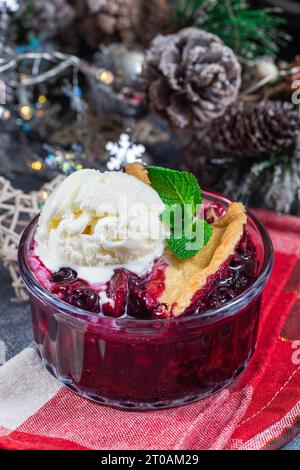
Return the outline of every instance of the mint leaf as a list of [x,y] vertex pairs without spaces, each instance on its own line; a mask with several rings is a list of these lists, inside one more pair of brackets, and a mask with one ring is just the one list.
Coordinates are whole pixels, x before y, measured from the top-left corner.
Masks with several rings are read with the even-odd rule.
[[202,200],[202,195],[201,190],[194,175],[188,172],[182,171],[178,171],[166,168],[154,166],[149,166],[147,169],[147,174],[153,188],[159,193],[160,197],[165,204],[169,206],[175,204],[179,204],[183,205],[188,204],[201,204]]
[[202,192],[195,177],[190,172],[171,170],[171,169],[154,166],[148,166],[147,172],[151,185],[158,193],[166,207],[161,216],[162,221],[170,226],[170,235],[167,242],[170,249],[178,258],[185,259],[194,256],[201,248],[207,244],[212,235],[213,229],[205,220],[195,220],[196,206],[202,202]]
[[172,226],[170,233],[170,237],[167,241],[169,247],[172,252],[180,259],[186,259],[193,256],[197,254],[199,250],[205,246],[208,242],[213,234],[213,230],[212,226],[203,220],[197,220],[191,225],[192,232],[188,238],[185,233],[180,239],[176,239],[174,232],[174,228]]

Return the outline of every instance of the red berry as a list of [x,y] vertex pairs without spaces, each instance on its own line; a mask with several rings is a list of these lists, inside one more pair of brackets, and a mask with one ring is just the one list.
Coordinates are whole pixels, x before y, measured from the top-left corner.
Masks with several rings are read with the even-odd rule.
[[122,316],[125,312],[127,300],[128,281],[127,280],[128,274],[125,270],[121,269],[117,269],[111,279],[108,283],[106,294],[108,298],[112,300],[112,304],[106,302],[103,306],[103,311],[104,315],[114,317],[118,317]]
[[55,283],[68,283],[74,281],[77,277],[77,272],[71,268],[63,267],[64,268],[60,268],[58,272],[53,273],[51,277],[51,281]]
[[87,287],[80,287],[68,291],[66,298],[67,302],[75,306],[95,313],[99,311],[99,297],[97,293],[91,289]]

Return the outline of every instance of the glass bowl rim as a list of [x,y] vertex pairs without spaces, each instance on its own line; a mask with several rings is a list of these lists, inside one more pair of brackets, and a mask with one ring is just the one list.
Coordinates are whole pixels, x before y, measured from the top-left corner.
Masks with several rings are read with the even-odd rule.
[[[144,319],[125,317],[109,317],[102,314],[95,314],[83,309],[71,305],[53,295],[38,282],[29,268],[25,251],[27,238],[36,227],[39,215],[35,216],[27,225],[22,234],[18,249],[18,259],[20,274],[28,290],[41,300],[49,302],[59,309],[59,313],[64,315],[77,321],[93,323],[95,325],[95,317],[102,319],[106,323],[102,326],[109,327],[109,322],[113,328],[120,326],[124,323],[126,326],[138,324],[147,327],[164,323],[169,325],[173,323],[179,324],[194,323],[197,319],[201,320],[218,318],[228,310],[228,316],[233,315],[246,306],[260,294],[269,278],[272,271],[274,259],[274,254],[273,245],[269,233],[265,227],[252,212],[247,207],[247,216],[255,226],[262,239],[264,250],[264,257],[260,273],[254,283],[238,296],[216,308],[210,309],[204,312],[199,315],[181,316],[177,318],[163,319]],[[230,198],[219,193],[207,190],[202,190],[203,196],[220,199],[227,203],[234,202]]]

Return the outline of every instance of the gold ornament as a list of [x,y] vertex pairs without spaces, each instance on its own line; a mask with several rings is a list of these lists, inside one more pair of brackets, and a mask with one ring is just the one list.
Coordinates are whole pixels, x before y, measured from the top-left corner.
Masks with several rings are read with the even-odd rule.
[[42,206],[49,195],[61,182],[65,177],[62,175],[58,175],[53,180],[46,184],[38,191],[33,191],[27,194],[21,190],[13,187],[9,180],[4,177],[0,177],[0,259],[9,272],[15,293],[14,301],[19,302],[25,302],[28,298],[25,288],[19,274],[19,270],[17,260],[17,255],[18,247],[22,232],[31,219],[39,213]]

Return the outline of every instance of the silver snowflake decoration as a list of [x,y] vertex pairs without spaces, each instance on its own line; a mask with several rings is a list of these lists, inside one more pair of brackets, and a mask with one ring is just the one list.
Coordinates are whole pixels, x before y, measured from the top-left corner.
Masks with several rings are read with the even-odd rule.
[[141,144],[136,144],[130,140],[130,136],[126,133],[121,133],[120,137],[118,142],[111,142],[111,141],[106,144],[106,149],[110,156],[106,166],[110,170],[120,170],[125,164],[129,163],[138,162],[142,162],[142,156],[145,152],[145,147]]

